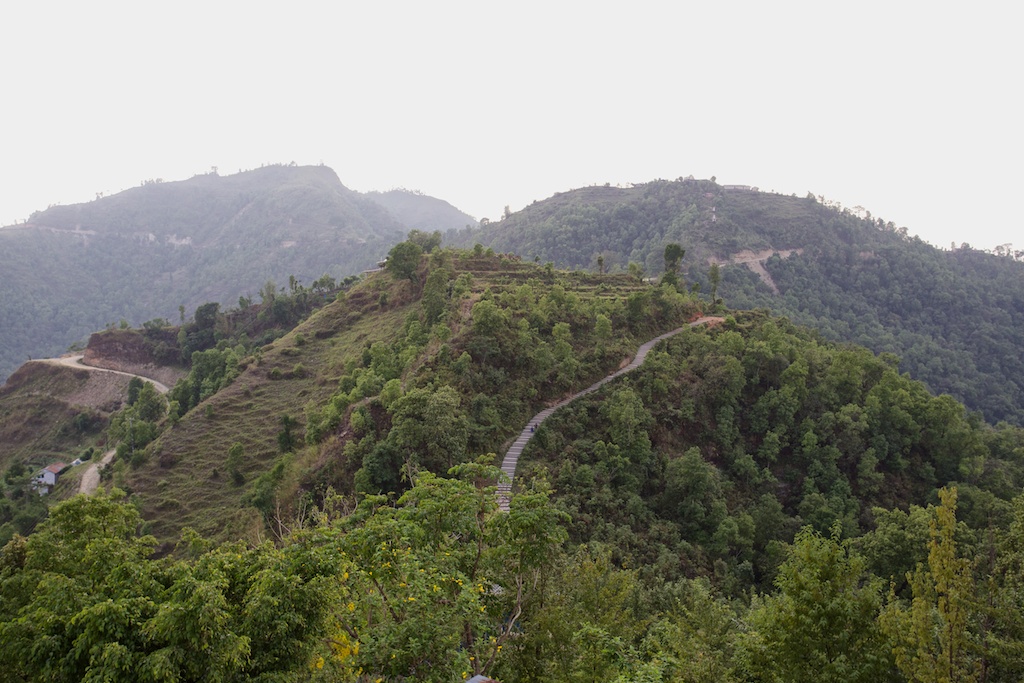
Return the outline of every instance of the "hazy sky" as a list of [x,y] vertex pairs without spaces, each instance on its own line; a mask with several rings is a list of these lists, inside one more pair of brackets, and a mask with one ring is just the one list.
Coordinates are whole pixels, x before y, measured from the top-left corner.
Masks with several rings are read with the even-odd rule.
[[159,177],[176,181],[217,166],[222,174],[276,162],[330,165],[347,186],[361,191],[402,187],[441,197],[476,217],[491,217],[577,186],[693,176],[805,196],[808,190],[851,207],[859,205],[943,248],[955,241],[986,248],[1012,241],[1024,247],[1017,196],[1024,185],[1021,82],[1024,48],[1013,3],[823,2],[414,2],[5,2],[0,18],[0,226],[52,204],[85,201]]

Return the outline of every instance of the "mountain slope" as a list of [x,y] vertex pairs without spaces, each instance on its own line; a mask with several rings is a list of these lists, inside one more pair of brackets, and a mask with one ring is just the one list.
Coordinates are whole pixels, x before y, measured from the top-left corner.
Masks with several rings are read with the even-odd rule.
[[[654,181],[628,188],[594,187],[559,194],[479,230],[448,233],[449,243],[465,245],[474,242],[566,267],[596,269],[599,256],[606,270],[621,271],[632,261],[654,276],[664,271],[664,246],[676,242],[686,249],[683,267],[685,278],[710,293],[709,264],[723,263],[717,295],[733,308],[766,308],[818,329],[830,339],[858,342],[877,352],[893,352],[902,358],[902,368],[937,391],[948,392],[990,420],[1024,423],[1024,262],[966,249],[945,253],[879,219],[863,218],[815,200],[759,192],[749,188],[725,188],[707,180]],[[763,257],[746,265],[730,265],[742,251]],[[789,258],[765,258],[774,252],[792,253]],[[763,267],[760,277],[750,270]]]

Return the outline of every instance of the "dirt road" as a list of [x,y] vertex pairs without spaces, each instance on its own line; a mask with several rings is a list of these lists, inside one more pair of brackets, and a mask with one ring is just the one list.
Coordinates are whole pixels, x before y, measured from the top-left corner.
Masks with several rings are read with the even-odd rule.
[[40,359],[32,362],[38,362],[64,366],[96,372],[102,372],[115,374],[130,377],[137,377],[142,380],[153,384],[158,393],[164,394],[168,392],[169,388],[165,385],[151,378],[120,371],[86,365],[82,361],[84,354],[64,356],[58,358]]
[[100,480],[100,470],[111,462],[116,453],[116,449],[112,449],[104,453],[100,461],[91,463],[86,469],[80,482],[79,493],[90,494],[94,492],[98,487]]

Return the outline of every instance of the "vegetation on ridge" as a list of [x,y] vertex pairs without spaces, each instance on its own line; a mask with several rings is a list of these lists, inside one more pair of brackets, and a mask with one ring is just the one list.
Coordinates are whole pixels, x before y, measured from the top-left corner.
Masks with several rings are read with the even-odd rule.
[[[439,250],[428,233],[393,248],[387,271],[366,278],[268,345],[238,345],[220,311],[204,311],[178,336],[199,361],[175,391],[198,398],[132,463],[122,459],[113,478],[130,489],[137,507],[114,496],[72,499],[27,539],[17,537],[0,552],[0,662],[24,680],[77,680],[90,676],[195,680],[215,671],[223,680],[344,681],[399,680],[457,681],[479,672],[506,681],[783,681],[1020,680],[1024,597],[1024,431],[987,425],[947,396],[936,397],[897,370],[897,358],[833,344],[766,313],[732,313],[718,327],[687,330],[654,348],[643,367],[562,409],[544,423],[520,461],[509,514],[497,511],[495,455],[539,408],[616,370],[642,341],[691,319],[709,307],[674,270],[683,247],[661,250],[670,273],[655,285],[628,274],[567,273],[485,251]],[[73,599],[53,600],[55,585]],[[211,350],[225,363],[205,363]]]
[[[1024,426],[1024,271],[1019,252],[982,253],[964,245],[950,252],[939,251],[881,218],[861,217],[814,197],[799,198],[743,189],[729,189],[707,180],[654,181],[626,188],[591,187],[558,194],[480,229],[449,232],[445,240],[461,247],[476,242],[562,267],[625,272],[631,267],[658,275],[665,245],[678,242],[686,251],[682,276],[708,293],[712,261],[722,264],[717,294],[735,309],[764,308],[821,331],[829,339],[858,343],[878,353],[887,352],[900,356],[903,369],[938,393],[949,393],[993,424],[1001,420]],[[742,253],[769,256],[774,250],[787,255],[792,249],[802,251],[787,258],[769,258],[764,264],[778,292],[741,264],[729,265],[730,259]]]

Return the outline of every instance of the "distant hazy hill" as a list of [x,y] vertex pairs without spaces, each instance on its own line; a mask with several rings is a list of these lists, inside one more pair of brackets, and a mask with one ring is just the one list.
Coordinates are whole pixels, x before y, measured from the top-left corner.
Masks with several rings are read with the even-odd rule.
[[382,206],[401,223],[410,229],[417,229],[425,232],[457,230],[463,229],[468,225],[476,225],[478,220],[461,211],[446,201],[416,192],[402,189],[395,189],[384,192],[367,192],[364,196]]
[[[372,267],[410,228],[404,221],[416,214],[411,208],[398,218],[375,201],[345,187],[331,168],[272,166],[228,176],[204,175],[180,182],[154,182],[85,204],[54,207],[34,214],[26,224],[0,230],[0,271],[3,275],[3,296],[0,300],[0,382],[30,356],[53,355],[107,324],[124,319],[134,325],[159,316],[176,322],[180,304],[190,313],[197,305],[211,300],[233,305],[240,296],[256,296],[269,277],[282,287],[292,276],[307,285],[325,273],[337,278]],[[444,203],[421,196],[419,204]]]
[[[635,261],[651,276],[664,271],[664,246],[674,242],[687,249],[683,266],[688,282],[698,282],[707,296],[710,261],[727,263],[744,253],[747,263],[724,266],[718,294],[733,308],[766,308],[818,329],[829,338],[858,342],[877,352],[893,352],[902,358],[901,368],[939,392],[948,392],[992,421],[1024,422],[1024,262],[967,249],[945,253],[879,219],[864,218],[816,200],[720,186],[710,180],[656,181],[627,188],[593,187],[558,194],[483,228],[448,233],[447,242],[467,247],[475,242],[563,267],[594,269],[600,256],[606,269],[615,272]],[[769,258],[774,251],[786,253],[801,250],[788,258]]]

